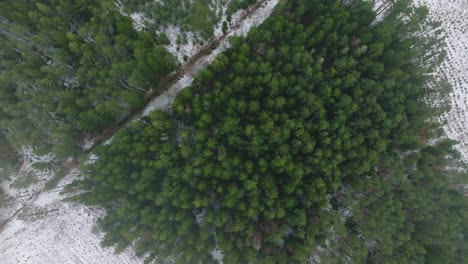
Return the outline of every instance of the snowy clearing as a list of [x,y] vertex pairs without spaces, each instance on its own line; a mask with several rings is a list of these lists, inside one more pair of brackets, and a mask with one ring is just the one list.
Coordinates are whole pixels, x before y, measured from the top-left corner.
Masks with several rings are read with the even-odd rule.
[[33,201],[29,201],[15,219],[7,225],[0,235],[0,250],[2,257],[2,263],[6,264],[21,263],[47,264],[86,263],[106,263],[110,264],[119,263],[142,263],[142,260],[135,256],[131,249],[115,256],[113,249],[100,247],[102,235],[96,227],[96,221],[104,212],[100,210],[73,203],[66,203],[61,200],[67,197],[59,193],[64,187],[78,176],[79,172],[75,168],[60,183],[58,187],[52,190],[40,193]]
[[457,150],[461,153],[463,161],[468,162],[468,1],[464,0],[420,0],[421,3],[429,7],[432,17],[441,22],[443,27],[446,31],[447,37],[447,50],[448,54],[447,58],[437,72],[441,78],[447,79],[454,89],[450,96],[451,98],[452,109],[442,119],[448,123],[444,126],[446,134],[450,138],[460,142],[457,146]]

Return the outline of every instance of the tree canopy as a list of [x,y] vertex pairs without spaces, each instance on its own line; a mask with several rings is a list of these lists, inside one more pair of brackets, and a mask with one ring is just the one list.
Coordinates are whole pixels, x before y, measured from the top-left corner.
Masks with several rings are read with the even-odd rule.
[[79,152],[78,144],[84,132],[96,133],[114,124],[131,111],[143,105],[145,93],[163,77],[173,71],[177,66],[175,58],[161,45],[167,44],[164,39],[151,32],[137,32],[133,28],[131,19],[120,14],[113,1],[59,0],[48,1],[40,0],[21,1],[8,0],[0,2],[0,120],[2,131],[15,148],[21,145],[33,145],[48,152],[53,144],[55,153],[62,155],[72,155]]
[[111,144],[96,149],[99,160],[85,168],[89,177],[74,184],[86,192],[76,197],[85,203],[102,206],[108,210],[101,223],[106,232],[104,244],[122,249],[134,243],[138,253],[158,262],[171,257],[178,263],[211,263],[210,251],[219,250],[224,254],[224,263],[302,263],[320,260],[325,263],[460,263],[467,258],[467,203],[465,197],[453,188],[453,174],[464,178],[463,167],[451,141],[444,140],[440,132],[440,124],[431,121],[446,109],[444,103],[447,86],[434,79],[431,74],[444,56],[442,39],[436,34],[421,34],[436,31],[438,24],[428,19],[426,7],[414,7],[410,1],[400,0],[374,7],[372,3],[358,0],[344,4],[338,0],[295,0],[282,3],[275,14],[245,38],[232,38],[232,47],[221,55],[206,69],[200,72],[193,86],[182,91],[176,99],[170,112],[155,111],[117,134]]

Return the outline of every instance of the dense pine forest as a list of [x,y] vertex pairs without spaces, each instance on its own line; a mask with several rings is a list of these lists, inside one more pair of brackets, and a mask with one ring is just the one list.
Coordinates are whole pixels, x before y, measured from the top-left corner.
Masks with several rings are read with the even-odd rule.
[[[438,22],[430,19],[427,7],[414,5],[412,0],[371,1],[357,0],[282,0],[270,18],[244,38],[232,37],[230,49],[219,55],[211,65],[200,71],[191,87],[186,87],[174,101],[171,110],[153,112],[118,132],[110,144],[100,146],[93,152],[99,159],[82,163],[82,171],[86,176],[69,186],[68,190],[77,194],[69,200],[107,209],[99,224],[105,232],[103,246],[115,246],[117,253],[130,246],[149,263],[216,263],[221,254],[225,264],[252,263],[435,263],[468,263],[468,206],[463,187],[467,182],[467,168],[453,147],[457,143],[447,139],[437,119],[450,108],[447,96],[451,87],[433,74],[445,57],[443,31]],[[109,0],[2,0],[0,6],[0,168],[14,167],[17,150],[23,146],[33,146],[36,153],[54,152],[58,160],[82,154],[81,144],[86,136],[101,133],[144,105],[146,95],[178,68],[177,59],[165,47],[170,41],[161,29],[168,25],[178,25],[183,35],[190,31],[203,42],[213,37],[213,26],[225,19],[226,28],[234,12],[254,4],[254,0],[232,0],[223,12],[218,5],[222,0],[175,1]],[[137,31],[128,14],[141,13],[147,17],[143,30]]]
[[[115,2],[111,0],[96,1],[82,0],[30,0],[24,1],[6,0],[0,2],[0,134],[0,144],[9,144],[13,150],[23,145],[33,145],[36,153],[43,154],[52,151],[60,157],[76,156],[81,152],[80,145],[86,135],[95,135],[117,123],[134,110],[142,108],[147,94],[158,88],[158,84],[178,67],[177,59],[163,47],[171,42],[164,32],[156,30],[169,25],[179,26],[185,33],[189,31],[196,33],[200,41],[213,37],[213,27],[221,18],[221,13],[217,14],[213,11],[216,1],[203,0],[197,1],[155,1],[151,2],[128,0]],[[141,10],[147,10],[148,20],[143,30],[136,31],[130,17],[124,14]],[[250,0],[236,0],[230,2],[225,13],[230,15],[240,9],[246,8],[254,2]],[[183,42],[184,38],[181,34],[176,41]]]
[[141,32],[134,31],[131,19],[120,14],[112,0],[90,1],[85,0],[67,1],[60,0],[46,1],[41,0],[25,1],[8,0],[0,2],[0,50],[1,62],[0,117],[1,131],[15,148],[24,145],[35,145],[37,153],[47,153],[53,147],[55,153],[62,156],[73,155],[80,151],[79,143],[84,132],[92,133],[99,132],[115,123],[135,108],[141,107],[146,92],[164,76],[173,71],[177,65],[175,58],[161,45],[168,43],[167,37],[157,35],[149,31]]
[[194,84],[181,92],[169,112],[157,111],[119,132],[111,143],[95,150],[100,160],[83,168],[89,177],[74,184],[86,192],[76,197],[87,204],[103,206],[108,212],[100,223],[106,232],[104,245],[116,245],[118,250],[134,245],[137,252],[159,263],[171,257],[177,263],[211,263],[213,252],[222,252],[225,263],[465,263],[468,258],[467,230],[467,201],[457,187],[465,175],[465,168],[453,146],[455,142],[444,139],[440,124],[433,120],[447,109],[446,96],[450,88],[431,74],[444,57],[443,38],[437,22],[429,20],[426,7],[415,7],[407,0],[380,2],[379,7],[368,1],[310,0],[282,1],[275,14],[245,38],[232,38],[232,47],[199,74]]

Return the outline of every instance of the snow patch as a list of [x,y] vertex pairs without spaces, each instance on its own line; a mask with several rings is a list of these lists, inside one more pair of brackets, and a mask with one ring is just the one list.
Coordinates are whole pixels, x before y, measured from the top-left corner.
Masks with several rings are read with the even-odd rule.
[[34,149],[30,146],[22,146],[20,152],[21,155],[23,160],[22,169],[21,167],[22,170],[31,171],[35,169],[31,166],[37,163],[49,163],[53,161],[55,157],[54,153],[50,153],[43,155],[38,155],[34,154]]
[[93,154],[88,155],[88,157],[86,161],[85,160],[85,165],[87,165],[95,163],[99,158],[98,156],[92,153]]
[[210,253],[211,257],[212,255],[213,260],[220,264],[224,263],[223,262],[224,255],[223,254],[219,249],[213,249]]
[[81,147],[82,149],[86,151],[90,149],[94,144],[95,142],[95,138],[91,135],[87,135],[82,142]]
[[128,249],[116,256],[112,248],[102,248],[100,242],[103,236],[95,226],[96,220],[104,214],[104,210],[84,206],[80,204],[66,203],[61,201],[68,196],[60,193],[64,186],[75,179],[78,175],[78,170],[73,170],[59,183],[59,187],[52,190],[43,192],[33,201],[26,205],[30,210],[24,210],[22,217],[8,223],[0,233],[0,252],[2,252],[2,263],[9,264],[17,263],[34,264],[40,263],[55,264],[94,263],[112,264],[116,263],[129,264],[140,264],[144,261],[136,256],[132,249]]
[[135,12],[135,13],[130,14],[130,18],[132,19],[133,25],[135,29],[135,30],[140,31],[145,28],[145,21],[149,20],[145,17],[143,13],[139,12]]
[[194,77],[190,75],[184,75],[179,81],[169,88],[169,89],[159,96],[153,99],[147,106],[143,112],[143,116],[147,115],[153,111],[158,110],[166,110],[170,109],[175,98],[180,91],[189,86],[190,86],[194,79]]
[[[203,46],[199,44],[195,43],[195,35],[191,32],[182,32],[180,26],[170,25],[156,32],[159,34],[164,33],[169,38],[170,44],[165,46],[167,50],[177,58],[180,63],[184,63],[184,56],[186,59],[190,58],[200,50]],[[182,39],[185,35],[186,43],[183,42]]]
[[446,122],[444,129],[448,137],[459,142],[456,148],[461,154],[463,161],[468,162],[468,2],[465,0],[418,0],[419,4],[424,4],[429,8],[431,17],[436,20],[441,22],[446,32],[447,51],[448,55],[446,59],[437,71],[438,78],[445,79],[453,86],[453,92],[450,94],[452,109],[444,115],[441,120]]

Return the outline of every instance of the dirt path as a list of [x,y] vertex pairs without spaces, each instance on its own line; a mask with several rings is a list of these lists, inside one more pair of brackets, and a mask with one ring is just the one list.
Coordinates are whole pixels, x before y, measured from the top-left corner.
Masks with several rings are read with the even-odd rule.
[[114,134],[126,126],[131,122],[142,116],[146,109],[153,99],[159,96],[173,87],[181,79],[185,76],[195,76],[199,70],[207,66],[215,58],[210,55],[216,55],[220,53],[220,46],[223,51],[228,44],[228,38],[234,35],[238,35],[238,31],[245,21],[262,15],[266,11],[273,5],[274,7],[280,1],[276,0],[261,0],[246,10],[241,16],[237,23],[231,26],[229,30],[224,34],[209,42],[202,48],[186,63],[179,68],[176,72],[160,81],[158,85],[152,89],[150,93],[145,96],[145,101],[144,106],[133,111],[119,122],[113,126],[107,129],[101,134],[97,136],[92,146],[85,151],[86,155],[90,153],[97,147],[112,138]]

